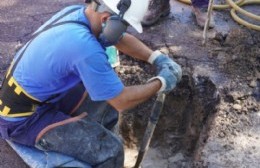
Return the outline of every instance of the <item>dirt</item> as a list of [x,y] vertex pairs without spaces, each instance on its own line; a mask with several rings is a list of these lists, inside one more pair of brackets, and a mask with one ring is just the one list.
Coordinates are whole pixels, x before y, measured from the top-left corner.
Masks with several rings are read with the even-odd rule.
[[[216,27],[209,31],[209,41],[206,47],[201,45],[202,39],[202,31],[194,24],[194,17],[191,13],[191,8],[175,1],[171,1],[172,8],[171,15],[167,18],[163,19],[156,25],[150,28],[146,28],[144,34],[137,36],[154,49],[159,49],[168,54],[179,63],[183,66],[184,72],[182,81],[173,92],[168,95],[165,103],[165,107],[156,128],[151,144],[150,148],[142,166],[151,168],[208,167],[212,168],[233,167],[250,167],[254,168],[259,166],[260,132],[259,82],[260,44],[260,33],[246,29],[240,26],[231,19],[228,11],[215,12]],[[137,150],[142,138],[153,102],[153,99],[122,115],[122,133],[126,142],[128,158],[130,157],[127,167],[132,167],[137,156]],[[144,83],[153,75],[142,76],[140,81],[137,74],[132,74],[132,80],[139,83]],[[140,62],[138,66],[143,68],[142,74],[153,71],[148,68],[146,64]],[[123,66],[128,65],[132,60],[122,57]],[[125,83],[130,84],[131,79],[126,79]]]
[[[260,166],[260,65],[260,33],[243,27],[234,22],[227,11],[215,12],[216,28],[209,30],[209,40],[206,46],[202,46],[202,31],[195,23],[190,7],[175,1],[171,1],[171,14],[152,27],[145,29],[143,34],[138,34],[130,28],[129,32],[135,35],[153,49],[160,49],[183,66],[183,78],[174,91],[167,95],[164,108],[154,133],[149,151],[141,165],[145,168],[180,168],[203,167],[216,168],[229,167],[254,168]],[[55,12],[70,4],[78,3],[78,1],[39,1],[25,0],[21,1],[11,0],[1,0],[0,5],[0,58],[0,81],[10,62],[16,48],[28,40],[32,32]],[[120,115],[120,131],[125,143],[126,158],[125,167],[132,167],[135,162],[138,148],[141,142],[155,97],[152,99]],[[120,60],[121,65],[115,69],[126,85],[143,84],[151,77],[155,75],[154,69],[146,63],[121,55]],[[27,167],[4,141],[0,140],[0,163],[2,167]],[[249,8],[253,11],[256,11],[257,6]]]

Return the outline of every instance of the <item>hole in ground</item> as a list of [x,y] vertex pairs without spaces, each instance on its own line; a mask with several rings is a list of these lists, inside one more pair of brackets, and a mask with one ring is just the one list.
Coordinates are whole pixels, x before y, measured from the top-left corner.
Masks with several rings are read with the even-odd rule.
[[[149,150],[142,163],[142,168],[163,168],[186,167],[191,167],[193,163],[193,158],[198,155],[197,150],[207,139],[208,121],[210,121],[216,111],[220,100],[217,89],[214,84],[209,78],[201,76],[193,77],[187,75],[182,77],[182,81],[175,90],[166,97],[164,108],[159,120],[152,138]],[[154,100],[150,100],[144,104],[123,114],[120,118],[120,131],[125,143],[125,167],[129,168],[134,166],[138,152],[137,150],[142,140]]]

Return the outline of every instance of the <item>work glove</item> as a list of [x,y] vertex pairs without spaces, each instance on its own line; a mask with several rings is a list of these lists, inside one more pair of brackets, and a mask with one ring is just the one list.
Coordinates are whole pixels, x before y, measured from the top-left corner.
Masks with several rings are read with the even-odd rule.
[[161,81],[162,85],[162,86],[159,91],[160,92],[168,93],[169,92],[176,87],[176,85],[181,79],[182,75],[182,71],[180,65],[179,65],[167,56],[163,54],[159,51],[155,51],[150,57],[147,61],[156,67],[157,75],[156,77],[150,79],[149,81],[156,79],[158,79]]

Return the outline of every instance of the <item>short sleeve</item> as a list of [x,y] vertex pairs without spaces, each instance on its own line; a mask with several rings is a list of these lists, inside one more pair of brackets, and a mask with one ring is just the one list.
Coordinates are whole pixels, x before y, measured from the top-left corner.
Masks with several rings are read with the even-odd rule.
[[110,65],[107,59],[105,52],[100,51],[98,52],[97,52],[91,56],[86,57],[82,60],[78,61],[74,66],[77,72],[84,84],[84,85],[92,100],[97,101],[108,100],[114,98],[119,95],[122,91],[124,87],[123,83]]

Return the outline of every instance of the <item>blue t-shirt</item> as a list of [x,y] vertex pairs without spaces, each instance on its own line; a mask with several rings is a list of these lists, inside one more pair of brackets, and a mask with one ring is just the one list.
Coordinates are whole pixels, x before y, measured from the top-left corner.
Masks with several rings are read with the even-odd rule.
[[[119,78],[109,63],[104,49],[91,32],[89,28],[75,23],[69,23],[52,28],[42,33],[31,42],[16,68],[13,76],[25,91],[34,97],[42,101],[46,100],[53,95],[63,93],[77,84],[82,81],[92,100],[98,101],[111,99],[119,95],[122,91],[124,86]],[[85,7],[81,5],[79,9],[59,20],[59,22],[66,21],[80,21],[86,23],[90,28],[90,23],[84,13]],[[70,6],[59,12],[37,30],[41,30],[52,21],[62,15],[67,11],[78,6]],[[23,50],[23,47],[16,56]]]

